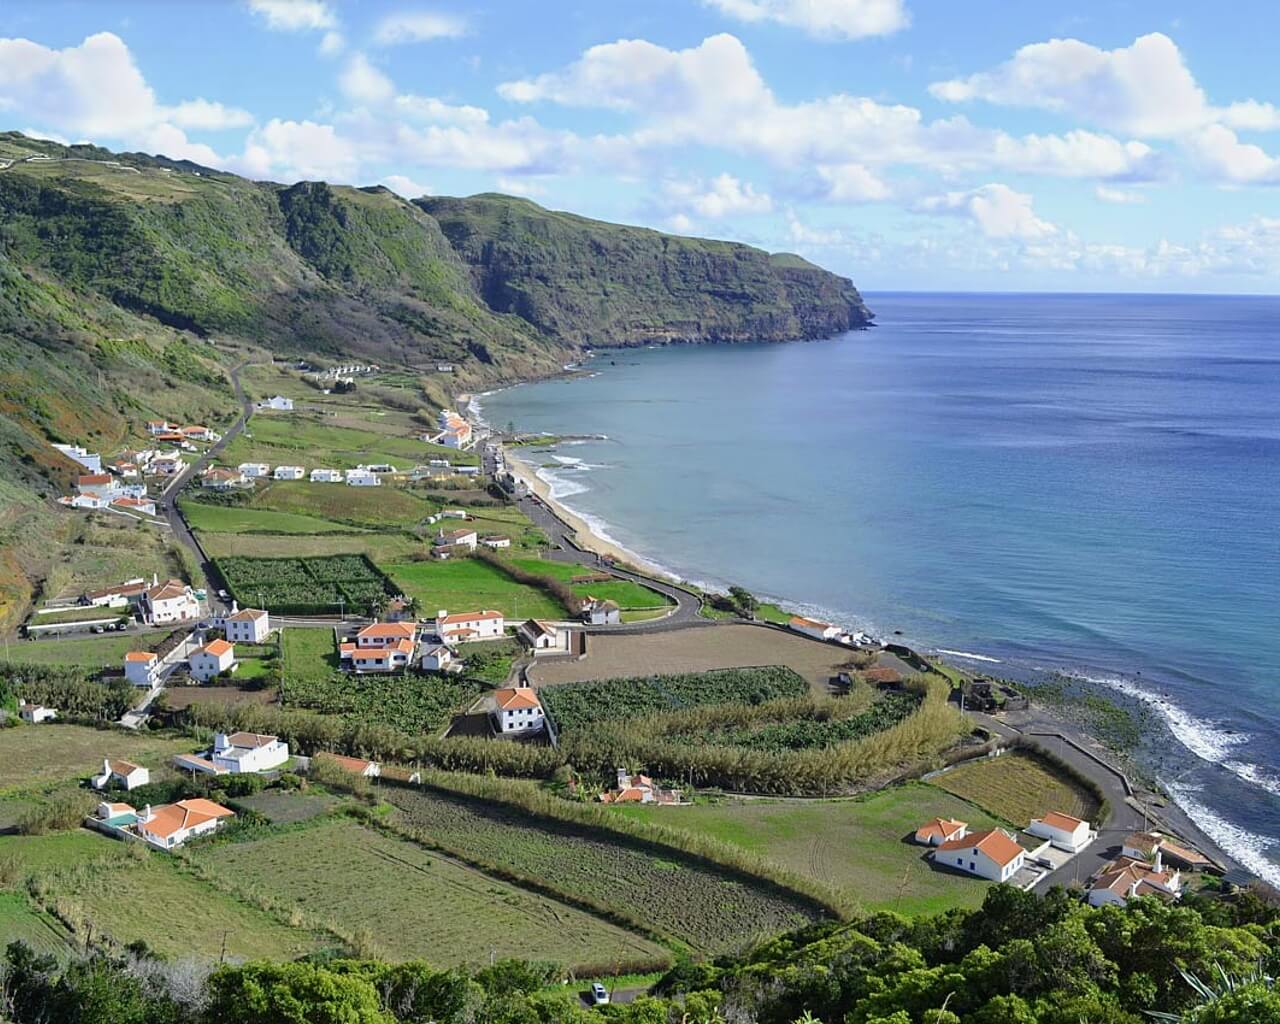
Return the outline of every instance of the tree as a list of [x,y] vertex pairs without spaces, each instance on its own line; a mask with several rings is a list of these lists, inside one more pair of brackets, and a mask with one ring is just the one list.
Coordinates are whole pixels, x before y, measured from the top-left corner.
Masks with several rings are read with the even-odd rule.
[[746,589],[736,585],[729,587],[728,594],[732,603],[740,615],[747,618],[754,618],[759,605],[758,599]]
[[381,1009],[378,993],[371,982],[354,974],[343,974],[318,965],[300,962],[288,963],[251,962],[240,966],[224,966],[212,975],[209,982],[208,1020],[220,1024],[390,1024],[395,1019]]

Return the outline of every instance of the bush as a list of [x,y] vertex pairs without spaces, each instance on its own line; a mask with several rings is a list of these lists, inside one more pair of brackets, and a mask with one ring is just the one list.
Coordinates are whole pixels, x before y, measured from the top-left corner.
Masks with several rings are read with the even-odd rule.
[[54,795],[50,799],[27,810],[20,819],[17,826],[19,833],[26,835],[43,835],[51,832],[68,831],[79,827],[84,819],[92,810],[92,798],[80,792],[67,792]]

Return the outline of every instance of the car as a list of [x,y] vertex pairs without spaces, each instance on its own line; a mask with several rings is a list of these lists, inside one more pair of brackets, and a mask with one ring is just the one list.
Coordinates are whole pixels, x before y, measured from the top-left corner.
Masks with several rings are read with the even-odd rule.
[[591,989],[591,1001],[594,1006],[601,1006],[610,1004],[610,996],[608,991],[602,983],[597,982],[592,984]]
[[96,625],[91,628],[91,631],[95,634],[102,634],[104,631],[104,627],[101,625]]
[[218,597],[224,600],[229,599],[230,595],[225,589],[221,589],[217,591]]

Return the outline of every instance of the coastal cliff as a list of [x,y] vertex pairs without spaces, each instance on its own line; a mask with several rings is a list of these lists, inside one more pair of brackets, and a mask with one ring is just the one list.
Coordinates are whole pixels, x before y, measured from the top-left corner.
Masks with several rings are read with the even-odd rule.
[[670,235],[648,229],[613,224],[546,209],[526,199],[484,193],[466,199],[426,197],[415,202],[437,222],[457,254],[470,266],[477,290],[491,311],[516,315],[550,337],[593,347],[676,341],[687,342],[779,341],[823,337],[870,325],[873,316],[851,282],[791,254],[773,254],[742,244]]

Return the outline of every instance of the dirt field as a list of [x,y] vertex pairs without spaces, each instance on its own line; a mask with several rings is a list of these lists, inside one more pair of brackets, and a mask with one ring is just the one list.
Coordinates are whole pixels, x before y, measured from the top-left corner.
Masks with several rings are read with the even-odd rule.
[[847,654],[835,647],[797,636],[749,625],[728,625],[626,636],[589,636],[586,656],[582,661],[542,662],[531,668],[528,673],[537,686],[652,674],[699,672],[717,668],[786,665],[805,677],[817,693],[826,693],[826,682],[847,661]]
[[195,703],[255,703],[264,704],[276,701],[276,688],[249,689],[233,686],[203,686],[171,687],[164,691],[164,701],[169,708],[183,709]]

